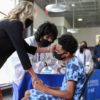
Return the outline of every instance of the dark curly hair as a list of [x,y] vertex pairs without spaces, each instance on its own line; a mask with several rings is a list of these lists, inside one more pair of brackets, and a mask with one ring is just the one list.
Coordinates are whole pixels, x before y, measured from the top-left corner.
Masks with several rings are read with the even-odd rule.
[[85,41],[83,41],[80,43],[84,43],[85,48],[89,48],[87,46],[87,42]]
[[70,34],[69,33],[62,35],[59,39],[58,37],[58,42],[62,47],[65,51],[70,52],[72,54],[74,54],[76,51],[78,47],[78,45],[77,40]]
[[52,43],[57,37],[58,33],[57,26],[56,28],[55,24],[49,22],[45,22],[47,23],[43,23],[42,26],[41,24],[37,30],[37,32],[35,34],[35,38],[37,42],[40,42],[40,38],[44,36],[44,35],[51,34],[53,37],[53,39]]

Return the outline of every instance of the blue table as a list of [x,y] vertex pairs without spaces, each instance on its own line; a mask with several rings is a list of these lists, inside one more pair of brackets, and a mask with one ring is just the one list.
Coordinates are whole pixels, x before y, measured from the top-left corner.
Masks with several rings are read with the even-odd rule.
[[85,93],[85,100],[100,100],[100,69],[95,69],[93,73],[88,82],[87,87]]
[[[17,87],[17,86],[14,82],[13,85],[13,100],[21,100],[21,99],[24,95],[26,90],[31,89],[32,89],[32,84],[31,77],[29,73],[25,73],[25,74],[21,83],[19,87]],[[64,75],[65,74],[37,74],[38,77],[46,84],[52,87],[60,87],[62,83]]]
[[[95,69],[91,77],[90,78],[88,83],[87,86],[85,93],[85,100],[100,100],[100,70],[96,69]],[[13,100],[21,100],[21,99],[24,95],[25,91],[32,88],[31,76],[27,73],[25,73],[25,74],[22,81],[20,85],[20,87],[16,87],[18,86],[15,84],[13,84],[13,90],[14,88],[13,95]],[[62,74],[48,74],[50,75],[44,74],[38,74],[38,77],[42,79],[44,83],[48,85],[53,87],[57,87],[61,86],[61,85],[63,78],[64,75]]]

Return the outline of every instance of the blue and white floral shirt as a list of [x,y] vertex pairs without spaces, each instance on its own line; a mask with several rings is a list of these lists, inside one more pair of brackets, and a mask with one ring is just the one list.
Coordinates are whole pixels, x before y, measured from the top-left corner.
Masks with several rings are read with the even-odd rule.
[[81,90],[83,86],[84,82],[86,75],[85,77],[85,72],[83,66],[79,61],[77,58],[78,57],[73,57],[72,59],[67,62],[66,68],[66,72],[62,83],[61,90],[64,91],[67,89],[67,85],[66,82],[70,80],[75,82],[76,83],[76,87],[74,96],[73,100],[79,100],[79,95],[80,97]]

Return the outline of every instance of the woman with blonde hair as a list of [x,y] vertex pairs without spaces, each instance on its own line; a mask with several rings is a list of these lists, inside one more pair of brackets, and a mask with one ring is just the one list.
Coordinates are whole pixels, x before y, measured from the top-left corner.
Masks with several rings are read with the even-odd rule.
[[32,69],[30,61],[28,56],[27,53],[30,53],[34,55],[37,52],[47,52],[50,50],[47,48],[38,48],[33,46],[29,46],[24,40],[23,37],[23,33],[24,29],[25,29],[32,24],[33,21],[34,11],[33,3],[28,1],[21,1],[23,2],[19,2],[19,4],[7,14],[9,15],[7,16],[2,20],[0,22],[0,69],[4,63],[11,54],[16,50],[20,60],[25,71],[26,69],[30,74],[31,75],[33,80],[39,82],[41,82],[41,80],[36,77],[36,75]]
[[35,12],[33,3],[28,1],[24,1],[20,2],[18,5],[17,4],[15,8],[11,10],[8,14],[9,15],[4,18],[11,20],[9,21],[14,20],[18,20],[23,23],[23,28],[26,28],[31,25],[33,21],[33,17],[34,13]]

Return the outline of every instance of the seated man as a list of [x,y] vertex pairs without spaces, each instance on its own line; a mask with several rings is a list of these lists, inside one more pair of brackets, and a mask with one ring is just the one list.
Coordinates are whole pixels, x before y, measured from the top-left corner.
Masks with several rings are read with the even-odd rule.
[[53,100],[79,100],[79,99],[82,89],[85,79],[86,76],[85,73],[83,66],[79,61],[76,56],[74,56],[75,51],[76,53],[77,47],[77,43],[76,39],[71,35],[69,34],[65,34],[61,36],[58,40],[58,44],[56,44],[55,52],[53,53],[55,57],[56,58],[60,60],[66,60],[66,71],[64,77],[64,81],[63,79],[62,85],[59,90],[57,89],[55,89],[46,85],[42,83],[39,84],[35,82],[33,85],[33,87],[36,89],[33,89],[26,91],[25,97],[22,100],[50,100],[48,99]]

